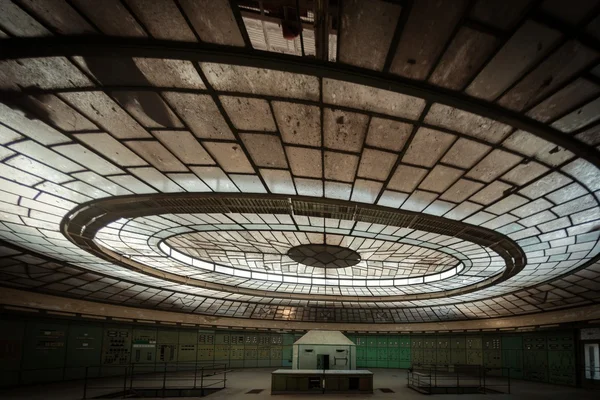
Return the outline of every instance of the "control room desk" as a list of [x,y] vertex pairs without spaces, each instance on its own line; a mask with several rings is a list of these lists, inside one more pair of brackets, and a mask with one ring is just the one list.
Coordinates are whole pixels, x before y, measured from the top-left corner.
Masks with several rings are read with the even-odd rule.
[[272,372],[272,381],[271,394],[303,393],[373,393],[373,372],[366,370],[302,370],[280,369]]

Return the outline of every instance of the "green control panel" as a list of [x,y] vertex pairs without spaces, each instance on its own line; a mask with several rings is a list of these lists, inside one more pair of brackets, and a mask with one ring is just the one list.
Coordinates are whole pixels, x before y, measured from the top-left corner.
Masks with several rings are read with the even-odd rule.
[[[241,332],[177,327],[168,328],[137,325],[59,320],[42,321],[18,319],[0,321],[0,384],[30,383],[82,378],[86,372],[90,376],[105,376],[123,373],[123,366],[133,366],[138,371],[158,371],[173,367],[175,363],[190,363],[196,365],[226,364],[229,368],[280,367],[291,367],[293,355],[293,344],[303,333],[277,333],[250,331]],[[346,336],[355,343],[357,368],[409,368],[419,365],[483,365],[489,375],[509,375],[515,379],[525,379],[567,385],[576,385],[575,350],[575,330],[501,334],[497,332],[399,335],[365,334],[350,333]]]

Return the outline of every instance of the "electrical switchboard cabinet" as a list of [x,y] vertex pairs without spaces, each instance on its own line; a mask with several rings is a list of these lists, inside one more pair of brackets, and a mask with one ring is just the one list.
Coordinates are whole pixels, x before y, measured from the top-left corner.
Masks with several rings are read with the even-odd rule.
[[394,362],[399,361],[399,356],[400,358],[399,352],[400,354],[400,349],[398,348],[389,348],[387,353],[388,355],[388,361],[390,362],[390,366],[392,365],[391,363]]
[[274,346],[270,348],[270,362],[269,366],[272,367],[281,367],[282,365],[282,346]]
[[390,349],[381,347],[377,349],[377,358],[376,367],[379,368],[387,368],[388,366],[388,352]]
[[282,366],[285,367],[290,367],[292,366],[293,354],[293,347],[290,345],[284,345],[282,348]]
[[215,343],[215,336],[214,332],[210,331],[207,331],[202,330],[198,331],[198,344],[201,345],[214,345]]
[[464,365],[467,363],[466,358],[466,338],[463,336],[451,336],[449,341],[450,347],[450,365]]
[[363,368],[367,367],[366,352],[366,347],[360,347],[356,346],[356,356],[357,368]]
[[407,335],[405,336],[400,336],[399,339],[399,368],[410,368],[412,364],[411,361],[411,337]]
[[242,345],[232,345],[230,349],[230,360],[243,360],[244,358],[244,346]]
[[529,350],[525,349],[523,353],[523,367],[524,375],[525,379],[535,381],[547,382],[548,380],[547,365],[548,367],[548,355],[545,351],[535,350]]
[[268,347],[269,347],[271,342],[271,338],[269,334],[267,333],[263,333],[258,335],[258,347],[263,347],[261,348]]
[[484,350],[483,353],[483,365],[488,368],[501,368],[502,366],[502,360],[501,362],[502,355],[501,350]]
[[177,352],[177,356],[178,362],[191,363],[196,362],[197,354],[197,335],[198,335],[197,331],[190,330],[188,331],[179,331]]
[[68,324],[64,323],[44,322],[28,322],[25,329],[25,342],[23,348],[23,353],[21,382],[26,384],[59,380],[63,379],[63,368],[65,357]]
[[[124,328],[116,326],[109,326],[104,328],[102,358],[102,364],[108,366],[126,365],[130,363],[131,346],[132,340],[130,327]],[[124,371],[114,368],[104,368],[102,371],[103,374],[113,375],[122,373]]]
[[411,337],[409,336],[400,336],[399,339],[399,347],[406,348],[410,348],[411,346]]
[[465,341],[466,345],[466,365],[483,365],[482,342],[482,338],[474,336],[467,336]]
[[388,346],[388,337],[386,336],[381,336],[377,337],[377,347],[382,348],[387,348]]
[[230,345],[230,334],[228,333],[215,333],[215,337],[214,335],[216,345]]
[[259,335],[256,333],[246,333],[244,336],[244,367],[258,367],[258,355]]
[[283,337],[283,343],[282,343],[284,346],[293,345],[295,339],[293,334],[284,334]]
[[257,351],[257,367],[268,367],[270,364],[270,349],[267,347],[259,347]]
[[556,334],[547,334],[548,363],[549,379],[552,383],[572,386],[576,384],[576,376],[574,340],[572,332],[563,332]]
[[0,321],[0,353],[0,387],[5,386],[14,385],[18,384],[22,357],[23,343],[23,339],[25,335],[25,322],[21,321],[9,321]]
[[367,337],[363,336],[358,336],[356,337],[356,341],[355,343],[357,347],[366,347],[367,345]]
[[392,349],[392,352],[394,352],[397,354],[391,354],[390,357],[391,357],[388,362],[388,368],[406,368],[402,366],[403,362],[403,361],[400,360],[400,353],[401,349]]
[[436,361],[436,340],[435,336],[425,336],[421,339],[422,341],[422,349],[423,347],[422,353],[423,355],[422,364],[429,365],[435,365]]
[[243,340],[241,345],[237,344],[231,346],[230,353],[229,366],[233,368],[242,368],[244,365],[244,351]]
[[26,326],[26,331],[22,364],[23,372],[21,379],[23,383],[31,383],[58,380],[63,379],[63,368],[65,357],[68,325],[66,324],[47,322],[29,322]]
[[483,349],[483,365],[486,367],[488,375],[500,375],[502,366],[501,340],[501,336],[484,336],[482,341]]
[[469,349],[482,349],[482,337],[468,336],[466,338],[466,348]]
[[230,342],[232,346],[243,346],[244,344],[244,335],[243,333],[235,332],[230,335]]
[[222,364],[229,364],[230,354],[230,349],[231,349],[229,345],[220,344],[216,344],[218,345],[215,345],[214,355],[214,359],[215,363]]
[[482,349],[478,348],[480,349],[467,349],[466,352],[466,364],[469,365],[483,365],[483,358]]
[[450,346],[452,350],[457,350],[466,349],[466,338],[463,336],[452,336],[450,339]]
[[542,334],[529,334],[523,336],[523,375],[525,379],[535,381],[548,382],[548,360],[546,336]]
[[65,379],[80,379],[86,376],[91,377],[98,376],[100,371],[99,366],[102,350],[102,338],[103,328],[101,325],[85,324],[71,324],[68,331],[67,348],[65,367]]
[[372,348],[374,348],[378,346],[378,337],[376,336],[368,336],[366,340],[367,344],[367,347]]
[[232,336],[236,338],[236,343],[238,338],[234,336],[227,332],[215,332],[214,337],[215,346],[214,351],[214,362],[218,364],[223,364],[230,365],[231,347]]
[[411,349],[412,365],[415,366],[424,364],[423,345],[423,337],[412,337],[411,342]]
[[510,373],[510,377],[518,379],[523,378],[523,339],[521,335],[511,335],[509,336],[503,336],[501,340],[502,365],[503,369],[503,375],[508,376]]
[[502,346],[501,345],[501,337],[497,336],[489,336],[487,337],[483,337],[483,349],[486,350],[501,350]]
[[377,363],[378,349],[377,347],[367,347],[366,352],[367,367],[371,368],[375,368],[377,367]]
[[257,367],[258,365],[258,350],[255,348],[248,349],[250,348],[245,347],[244,354],[244,367]]
[[208,364],[208,362],[213,362],[214,360],[214,345],[198,345],[197,356],[197,360],[200,362],[205,362],[205,364]]
[[[153,329],[134,328],[132,335],[132,358],[131,360],[132,364],[155,364],[156,358],[156,353],[157,331]],[[136,367],[137,372],[142,370]]]
[[245,334],[244,336],[245,340],[244,344],[246,348],[247,347],[257,348],[259,343],[259,338],[257,334]]
[[447,337],[441,336],[436,337],[436,346],[437,350],[436,359],[436,365],[451,365],[451,357],[450,338],[446,336]]
[[282,346],[283,344],[283,335],[279,334],[272,334],[270,337],[270,346]]
[[[33,321],[29,322],[8,320],[0,322],[0,385],[80,378],[88,366],[88,376],[105,376],[122,374],[126,365],[134,364],[136,371],[148,371],[161,370],[163,363],[185,362],[210,364],[214,362],[225,363],[234,368],[251,367],[290,367],[293,363],[292,344],[301,334],[259,333],[182,329],[162,329],[114,324],[88,323],[84,321],[70,322],[63,320]],[[363,334],[350,337],[356,345],[352,350],[353,368],[406,368],[426,364],[449,365],[468,364],[485,366],[488,375],[501,372],[512,377],[570,385],[576,384],[575,337],[572,330],[545,332],[466,335],[379,335]],[[337,361],[349,358],[340,357]]]
[[159,330],[157,334],[156,356],[155,358],[158,363],[170,363],[172,364],[178,361],[178,332],[174,330]]

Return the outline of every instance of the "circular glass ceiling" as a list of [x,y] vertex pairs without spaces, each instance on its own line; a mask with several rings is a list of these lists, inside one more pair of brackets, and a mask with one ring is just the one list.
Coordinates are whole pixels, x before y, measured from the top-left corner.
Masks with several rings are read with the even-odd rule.
[[[145,200],[132,202],[128,199],[93,202],[73,214],[65,226],[69,233],[72,225],[77,231],[76,236],[85,241],[80,243],[95,253],[129,268],[159,277],[204,288],[235,292],[238,299],[251,299],[256,295],[276,299],[289,295],[301,302],[305,299],[368,302],[376,298],[385,306],[391,306],[393,301],[442,298],[455,294],[477,291],[510,278],[522,269],[524,262],[522,250],[507,237],[489,230],[417,214],[379,208],[349,207],[352,203],[276,198],[198,195],[181,198],[173,196],[150,196]],[[308,265],[290,257],[290,252],[309,246],[317,251],[302,253],[302,262],[330,248],[356,264],[329,269],[324,265]],[[185,209],[199,211],[194,213],[153,214],[157,206],[162,212]],[[339,218],[319,218],[318,213],[336,214]],[[219,209],[225,212],[199,213]],[[130,213],[149,216],[128,217]],[[279,206],[287,203],[285,213]],[[249,213],[254,208],[262,213]]]
[[[177,24],[179,29],[161,29],[171,20],[160,11],[147,19],[136,8],[110,14],[115,21],[137,21],[115,25],[98,21],[81,31],[74,31],[106,14],[90,11],[77,23],[81,7],[60,15],[7,1],[17,16],[2,44],[0,121],[0,238],[23,253],[1,262],[2,284],[82,299],[217,316],[309,321],[329,312],[336,321],[401,322],[486,318],[560,309],[597,302],[600,280],[597,261],[600,250],[600,186],[598,124],[597,50],[579,37],[563,41],[559,26],[544,26],[538,5],[517,13],[512,23],[504,11],[482,17],[479,6],[458,12],[452,2],[439,2],[440,12],[429,14],[418,1],[410,10],[386,1],[349,2],[341,10],[324,59],[274,54],[276,42],[266,36],[278,30],[243,32],[250,17],[234,18],[235,2],[218,1],[201,15],[212,24]],[[417,27],[439,14],[446,19],[427,34],[426,47],[413,45],[424,39]],[[530,60],[519,55],[527,41],[545,47]],[[93,31],[98,34],[85,40],[67,37]],[[191,11],[181,7],[170,11],[179,16]],[[57,265],[42,267],[42,255]],[[521,61],[507,70],[506,59]],[[134,31],[107,32],[116,26]],[[192,35],[172,37],[183,29]],[[592,35],[582,22],[582,35]],[[315,46],[304,46],[312,57]]]
[[322,276],[349,278],[373,278],[381,276],[384,266],[388,271],[386,275],[390,277],[418,276],[442,272],[459,264],[459,260],[451,255],[435,249],[423,247],[403,241],[399,242],[355,236],[323,233],[303,230],[293,231],[280,231],[277,226],[269,230],[252,230],[249,226],[245,231],[228,230],[197,232],[172,236],[164,240],[164,245],[170,253],[179,252],[195,259],[253,271],[309,277]]

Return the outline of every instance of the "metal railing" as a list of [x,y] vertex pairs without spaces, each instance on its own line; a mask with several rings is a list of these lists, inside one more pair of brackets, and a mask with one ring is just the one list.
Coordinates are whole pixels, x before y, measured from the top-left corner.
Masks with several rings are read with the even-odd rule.
[[111,399],[121,395],[121,397],[133,397],[137,394],[146,396],[151,395],[158,397],[176,397],[185,395],[203,396],[212,392],[226,387],[228,367],[225,363],[219,364],[192,362],[157,362],[155,363],[118,365],[112,366],[91,366],[85,367],[85,376],[83,382],[83,399],[95,398],[111,395]]
[[510,393],[511,389],[511,385],[510,368],[489,368],[477,365],[415,365],[408,371],[407,380],[407,386],[421,392],[430,394],[435,393]]

